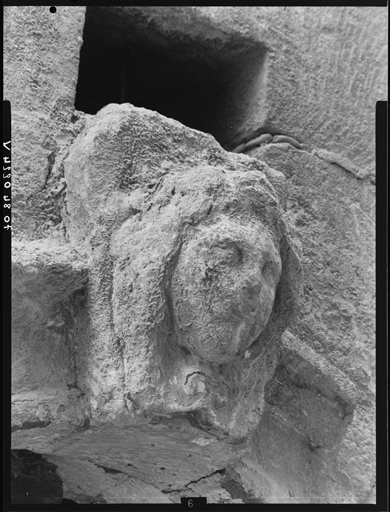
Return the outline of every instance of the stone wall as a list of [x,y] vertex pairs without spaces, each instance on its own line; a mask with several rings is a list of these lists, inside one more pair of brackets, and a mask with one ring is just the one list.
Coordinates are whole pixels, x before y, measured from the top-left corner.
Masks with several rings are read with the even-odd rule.
[[[239,457],[220,467],[215,459],[209,487],[200,489],[218,501],[375,503],[375,234],[374,229],[375,189],[375,101],[387,98],[387,29],[385,8],[331,7],[100,7],[58,7],[54,15],[45,7],[6,7],[5,11],[5,99],[11,100],[13,144],[13,339],[13,417],[16,447],[31,447],[30,430],[64,423],[95,428],[104,423],[130,426],[151,421],[169,424],[166,429],[194,429],[247,446]],[[173,77],[179,68],[168,65],[182,53],[185,70],[211,89],[199,96],[170,93],[159,114],[119,99],[92,116],[74,108],[84,70],[83,39],[94,37],[106,51],[147,51],[153,62],[159,57]],[[219,272],[221,290],[236,289],[228,274],[241,260],[241,248],[221,260],[221,232],[234,233],[238,224],[250,258],[264,273],[245,270],[235,298],[197,287],[196,271],[205,272],[210,283]],[[211,237],[213,256],[202,268],[193,261]],[[117,71],[124,100],[129,92],[129,74]],[[196,306],[202,296],[212,297],[211,316]],[[154,74],[138,57],[131,58],[139,73]],[[258,275],[260,289],[270,290],[259,303],[255,301]],[[185,107],[177,110],[179,122],[170,106],[176,96]],[[136,85],[146,91],[140,98],[150,101],[147,81]],[[179,123],[187,118],[206,134]],[[217,90],[224,81],[228,83],[219,102]],[[197,325],[196,311],[203,316],[204,325]],[[67,463],[57,458],[65,476]],[[68,498],[77,497],[68,485]],[[93,29],[84,30],[85,18]],[[235,344],[224,344],[229,335]],[[155,477],[148,483],[158,488]],[[99,92],[101,99],[112,93]]]

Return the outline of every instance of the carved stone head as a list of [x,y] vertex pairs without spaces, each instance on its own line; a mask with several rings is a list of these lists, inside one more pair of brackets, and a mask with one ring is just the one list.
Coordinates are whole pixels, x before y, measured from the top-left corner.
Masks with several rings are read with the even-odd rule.
[[231,171],[204,165],[179,174],[169,174],[160,180],[144,213],[130,218],[112,237],[111,250],[115,260],[113,292],[114,320],[116,332],[125,350],[126,389],[136,403],[149,412],[160,414],[191,411],[204,421],[242,435],[261,418],[263,388],[272,375],[279,336],[286,325],[297,295],[299,275],[299,264],[274,190],[263,174],[255,171]]
[[[118,374],[117,397],[122,392],[128,400],[130,410],[140,410],[155,415],[190,414],[199,421],[228,431],[231,436],[242,437],[256,426],[261,416],[264,403],[264,387],[273,374],[280,338],[295,312],[301,285],[301,272],[295,244],[275,190],[265,175],[272,176],[271,170],[264,164],[248,157],[225,152],[211,136],[185,128],[179,123],[152,112],[126,105],[109,105],[91,120],[74,144],[66,165],[68,192],[69,232],[75,243],[90,243],[92,254],[90,315],[94,326],[87,358],[95,358],[85,381],[96,396],[96,411],[105,404],[99,402],[108,381]],[[120,347],[120,362],[115,359],[114,346]],[[113,333],[109,336],[104,334],[108,328]],[[110,356],[117,361],[110,366]]]

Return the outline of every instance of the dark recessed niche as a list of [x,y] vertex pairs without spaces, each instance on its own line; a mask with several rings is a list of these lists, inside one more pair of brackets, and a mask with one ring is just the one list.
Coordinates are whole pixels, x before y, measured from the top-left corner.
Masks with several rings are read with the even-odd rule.
[[84,31],[84,42],[81,49],[78,81],[76,93],[75,108],[90,114],[95,114],[108,103],[130,103],[138,107],[154,110],[167,117],[174,118],[189,127],[211,134],[226,148],[237,143],[248,115],[248,111],[254,103],[258,104],[257,96],[262,84],[263,68],[266,52],[264,47],[251,41],[229,38],[223,33],[221,37],[207,38],[192,37],[180,32],[179,19],[176,32],[162,34],[155,23],[146,20],[130,7],[87,7]]

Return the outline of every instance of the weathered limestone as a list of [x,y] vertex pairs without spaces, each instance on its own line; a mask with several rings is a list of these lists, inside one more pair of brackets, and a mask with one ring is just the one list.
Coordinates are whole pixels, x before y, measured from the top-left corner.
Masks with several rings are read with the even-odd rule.
[[[101,290],[104,284],[110,291],[104,306],[97,295],[88,305],[92,325],[104,316],[107,320],[104,336],[111,332],[112,344],[117,344],[122,358],[123,375],[118,374],[116,386],[124,379],[122,393],[133,407],[157,414],[168,414],[191,411],[200,415],[202,421],[227,429],[233,437],[247,434],[259,420],[263,406],[262,391],[271,374],[279,338],[296,308],[300,292],[300,270],[296,247],[272,186],[267,180],[265,167],[244,156],[234,156],[224,151],[209,137],[149,111],[126,104],[109,106],[87,121],[84,130],[75,141],[65,162],[65,174],[67,182],[67,232],[72,243],[82,243],[89,252],[94,251],[89,286]],[[110,368],[108,355],[100,364],[93,364],[94,371],[102,367],[95,389],[87,375],[81,376],[97,401],[107,388],[107,382],[118,369]],[[93,334],[93,350],[101,357],[105,345]],[[108,404],[97,403],[93,408],[98,416]],[[81,357],[81,365],[91,364],[90,355]],[[121,405],[113,394],[112,407]],[[120,177],[127,164],[126,182]],[[106,166],[107,148],[112,166]]]
[[85,12],[85,8],[60,7],[53,16],[48,7],[20,6],[8,6],[4,11],[4,66],[7,71],[4,74],[4,99],[11,101],[12,117],[12,221],[13,235],[31,239],[43,238],[52,230],[61,229],[60,209],[57,198],[51,195],[50,191],[58,186],[62,173],[58,163],[67,146],[74,137],[76,127],[72,120],[78,73],[78,58],[81,45]]
[[[377,100],[386,98],[386,12],[381,8],[163,7],[100,7],[91,12],[101,25],[101,35],[130,51],[140,42],[164,48],[166,59],[178,53],[224,78],[227,89],[214,111],[205,93],[193,107],[209,120],[204,134],[155,112],[126,103],[108,105],[93,116],[74,110],[85,8],[58,7],[55,16],[45,7],[5,7],[5,98],[11,100],[13,117],[13,341],[13,448],[35,450],[56,465],[63,482],[65,498],[84,503],[179,502],[181,496],[204,496],[215,503],[375,503],[374,182],[374,107]],[[171,112],[181,111],[183,96]]]
[[[363,502],[372,499],[373,485],[375,478],[375,460],[371,455],[375,438],[375,272],[375,254],[373,248],[375,244],[375,188],[369,175],[360,177],[340,166],[329,163],[317,155],[296,149],[288,144],[271,144],[254,150],[249,153],[283,172],[288,182],[287,210],[293,223],[300,234],[305,272],[304,299],[296,322],[290,328],[300,347],[307,346],[298,375],[307,383],[304,359],[314,350],[318,357],[323,357],[333,366],[326,371],[335,383],[347,378],[358,391],[352,400],[357,406],[352,418],[342,411],[344,426],[337,427],[339,432],[346,432],[336,445],[333,461],[326,464],[332,468],[333,476]],[[269,420],[267,411],[260,427],[263,444],[280,446],[280,461],[285,459],[284,443],[289,444],[291,437],[283,441],[284,434],[278,432],[273,422],[276,416],[274,409]],[[317,429],[317,436],[322,430],[324,437],[313,444],[323,448],[328,444],[326,430],[336,419],[323,405],[323,428]],[[276,376],[283,373],[283,356],[269,389],[283,396],[284,392],[275,380],[284,381]],[[294,389],[296,378],[288,385],[292,400],[301,401],[300,395],[302,391]],[[321,487],[318,480],[318,489],[312,493],[332,492],[333,482]],[[345,404],[353,398],[344,397],[339,391],[335,393]],[[316,363],[317,371],[323,375],[323,364]],[[262,460],[270,460],[271,455],[264,450]],[[313,395],[309,408],[313,410],[316,395]],[[319,389],[317,384],[308,384],[312,391]],[[324,376],[320,378],[323,384],[329,378]],[[296,478],[292,473],[288,478],[293,482]],[[296,362],[291,367],[296,374]],[[303,409],[310,413],[307,404]],[[303,410],[301,405],[294,410]]]
[[[122,426],[108,425],[84,430],[71,425],[61,424],[53,424],[46,428],[44,436],[40,435],[42,429],[32,429],[28,431],[19,431],[14,434],[12,448],[22,446],[39,453],[45,453],[45,459],[57,466],[57,471],[64,483],[64,497],[82,503],[180,503],[180,496],[206,496],[209,502],[222,503],[234,500],[225,468],[230,467],[234,468],[243,457],[245,452],[245,445],[232,445],[196,428],[191,427],[186,421],[179,428],[160,424],[144,424],[140,426]],[[242,497],[247,496],[244,484],[234,486],[242,492]],[[238,467],[246,467],[244,462]]]
[[85,296],[89,268],[87,255],[56,239],[40,241],[13,240],[12,294],[12,389],[13,395],[12,424],[14,429],[48,425],[55,419],[82,422],[86,419],[86,408],[81,391],[77,387],[77,364],[76,360],[77,346],[74,341],[74,334],[78,327],[77,318]]

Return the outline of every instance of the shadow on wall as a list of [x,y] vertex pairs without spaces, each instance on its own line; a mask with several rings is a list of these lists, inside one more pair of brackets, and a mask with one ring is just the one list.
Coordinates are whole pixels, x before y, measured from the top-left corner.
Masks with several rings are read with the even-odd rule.
[[227,149],[232,149],[237,138],[237,132],[246,119],[262,91],[263,71],[267,49],[259,42],[244,39],[242,35],[228,38],[222,33],[210,38],[205,37],[197,38],[178,32],[161,33],[154,23],[150,23],[131,8],[105,7],[87,7],[83,46],[81,50],[75,108],[90,114],[95,114],[107,104],[128,102],[136,106],[154,110],[167,117],[174,118],[187,126],[213,135]]

